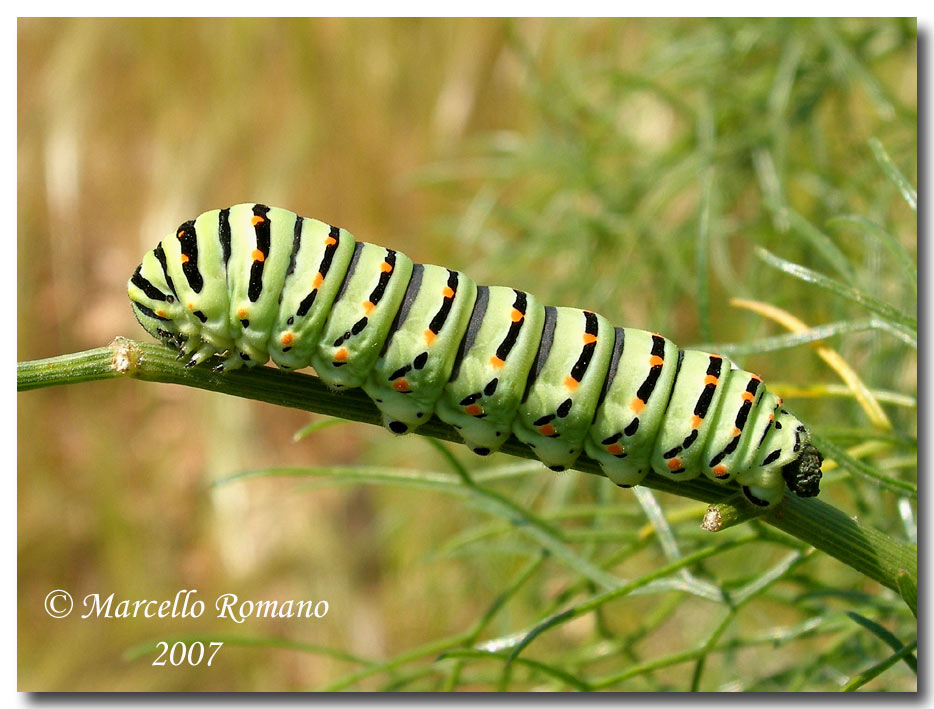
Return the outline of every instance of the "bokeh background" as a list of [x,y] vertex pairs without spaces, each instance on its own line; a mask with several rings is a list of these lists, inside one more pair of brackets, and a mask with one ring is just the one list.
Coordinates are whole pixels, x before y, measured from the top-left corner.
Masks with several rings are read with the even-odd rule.
[[[617,323],[661,331],[680,344],[741,343],[784,332],[776,324],[728,304],[731,296],[767,301],[813,324],[866,318],[859,308],[769,267],[756,256],[756,246],[867,288],[877,297],[913,313],[915,294],[889,253],[858,224],[827,221],[854,213],[881,225],[914,255],[916,219],[874,157],[869,141],[876,138],[909,181],[916,182],[916,26],[913,19],[827,20],[20,20],[18,30],[17,354],[24,361],[105,345],[116,335],[144,339],[127,303],[124,284],[146,249],[183,221],[205,210],[245,201],[262,201],[343,226],[360,238],[403,250],[416,260],[463,269],[479,282],[525,287],[546,302],[596,309]],[[445,640],[471,627],[540,551],[508,524],[447,495],[380,485],[322,485],[270,476],[212,488],[211,483],[244,470],[283,466],[368,466],[450,472],[449,460],[428,441],[358,424],[330,425],[295,443],[292,435],[315,418],[304,413],[179,387],[116,380],[18,395],[18,673],[20,690],[270,690],[328,688],[373,661],[394,664],[348,685],[357,689],[560,689],[569,686],[550,674],[519,666],[508,677],[496,662],[435,660]],[[724,638],[739,642],[734,651],[709,655],[699,684],[702,689],[830,689],[891,650],[847,619],[789,643],[754,643],[755,634],[856,608],[908,641],[914,621],[892,594],[838,563],[817,555],[733,619]],[[592,560],[630,549],[610,571],[626,579],[666,564],[662,548],[634,496],[592,476],[534,470],[503,455],[486,461],[446,446],[472,472],[502,465],[509,474],[494,488],[558,526],[575,548]],[[723,608],[685,592],[631,596],[540,638],[527,655],[592,679],[703,644],[722,617]],[[166,599],[187,588],[207,602],[227,591],[249,599],[325,599],[331,607],[325,620],[259,620],[239,626],[223,620],[51,620],[41,602],[53,587],[132,599]],[[862,330],[831,341],[873,390],[881,391],[896,443],[865,454],[895,478],[914,479],[916,355],[905,343],[877,330]],[[805,420],[845,444],[875,435],[862,409],[848,396],[830,396],[839,378],[806,346],[735,358],[776,385]],[[545,559],[476,640],[491,640],[526,630],[543,612],[594,590],[558,562]],[[824,498],[897,537],[911,536],[912,505],[839,473],[825,484]],[[182,635],[230,639],[211,668],[151,667],[152,654],[132,658],[131,648]],[[693,570],[715,584],[740,584],[784,558],[776,544],[739,550]],[[690,688],[693,665],[671,662],[606,687],[647,691]],[[696,530],[703,506],[657,494],[684,552],[710,542]],[[868,687],[911,691],[915,676],[901,663]]]

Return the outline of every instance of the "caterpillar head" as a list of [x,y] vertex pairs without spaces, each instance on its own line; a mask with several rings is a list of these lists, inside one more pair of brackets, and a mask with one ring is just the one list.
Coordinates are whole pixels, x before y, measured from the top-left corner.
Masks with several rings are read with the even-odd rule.
[[809,442],[802,446],[799,456],[793,461],[782,467],[782,475],[789,489],[801,497],[813,497],[819,494],[819,485],[822,474],[821,469],[823,458],[820,452]]

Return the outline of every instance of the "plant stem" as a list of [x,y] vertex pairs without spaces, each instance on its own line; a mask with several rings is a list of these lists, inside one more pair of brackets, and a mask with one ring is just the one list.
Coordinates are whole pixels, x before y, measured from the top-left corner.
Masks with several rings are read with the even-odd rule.
[[[287,373],[268,367],[214,373],[206,366],[187,369],[177,360],[175,351],[157,344],[141,343],[118,337],[109,346],[42,360],[17,363],[17,391],[121,377],[189,386],[370,424],[381,425],[381,414],[362,390],[331,391],[316,377],[300,373]],[[917,580],[917,547],[861,525],[832,506],[812,498],[808,499],[787,495],[782,503],[765,514],[735,497],[735,490],[700,477],[685,481],[674,481],[651,473],[641,484],[657,490],[715,504],[719,515],[726,521],[725,527],[760,515],[763,521],[821,550],[854,569],[890,588],[897,590],[900,571]],[[435,418],[416,430],[419,434],[450,441],[461,442],[454,429]],[[514,438],[510,438],[501,450],[515,456],[534,459],[534,452]],[[582,456],[574,466],[582,472],[603,475],[597,462]]]

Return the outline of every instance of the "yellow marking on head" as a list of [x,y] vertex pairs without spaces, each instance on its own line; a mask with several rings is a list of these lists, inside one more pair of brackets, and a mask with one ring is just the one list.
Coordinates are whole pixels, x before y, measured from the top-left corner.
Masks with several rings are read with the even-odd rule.
[[662,357],[656,355],[652,355],[649,360],[650,367],[659,366],[663,365],[664,361]]
[[320,272],[316,273],[316,274],[312,284],[312,289],[318,289],[321,285],[323,281],[323,276]]
[[442,292],[444,298],[448,299],[453,298],[455,294],[453,289],[448,286],[445,286]]
[[346,348],[340,348],[334,355],[334,360],[340,362],[346,361],[348,357],[348,352]]
[[495,369],[500,369],[505,366],[505,361],[499,358],[499,357],[495,355],[490,357],[490,365]]
[[682,459],[675,457],[667,462],[667,466],[671,471],[677,470],[683,467]]
[[260,263],[264,262],[265,258],[265,254],[259,249],[254,249],[252,252],[252,259],[256,262],[260,262]]
[[190,259],[188,255],[182,252],[181,257],[181,263],[183,264],[188,263]]
[[464,408],[464,412],[472,416],[477,416],[484,413],[482,406],[476,403],[469,405]]
[[380,267],[381,272],[386,273],[391,273],[393,269],[393,265],[387,262],[383,262]]
[[524,317],[524,314],[514,307],[511,312],[511,318],[512,322],[517,323],[521,321]]
[[597,336],[590,333],[583,333],[583,341],[585,345],[591,344],[597,342]]
[[712,385],[716,386],[718,382],[718,378],[713,375],[706,375],[704,381],[704,385]]
[[435,333],[430,329],[426,329],[424,332],[424,337],[426,344],[431,345],[433,341],[434,341],[436,337],[436,333]]
[[265,222],[265,218],[259,215],[255,215],[250,219],[251,223],[254,227]]
[[579,385],[579,381],[573,378],[571,375],[567,375],[564,380],[565,387],[571,391],[575,391]]
[[365,314],[369,315],[375,307],[375,304],[367,300],[362,306]]
[[246,319],[248,315],[248,312],[246,308],[241,308],[237,311],[237,315],[238,319]]
[[631,401],[630,406],[632,411],[637,414],[641,412],[645,408],[646,402],[640,398],[636,397]]
[[290,346],[294,340],[294,336],[292,332],[286,332],[281,336],[280,341],[283,346]]
[[405,378],[401,378],[392,383],[393,389],[400,392],[406,392],[410,390],[410,386],[408,382]]
[[545,424],[537,429],[540,434],[547,437],[553,436],[557,432],[554,426],[550,424]]

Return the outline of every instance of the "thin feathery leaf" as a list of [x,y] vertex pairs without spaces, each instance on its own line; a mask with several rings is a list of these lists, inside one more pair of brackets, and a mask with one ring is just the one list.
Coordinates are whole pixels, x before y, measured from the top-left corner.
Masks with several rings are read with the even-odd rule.
[[888,304],[882,302],[860,290],[847,285],[806,267],[791,262],[776,256],[762,247],[757,247],[756,252],[760,259],[769,265],[801,280],[811,283],[828,291],[853,302],[881,316],[896,326],[900,326],[911,332],[917,332],[917,322],[916,318]]
[[915,189],[905,177],[891,159],[880,141],[873,137],[869,142],[870,147],[876,160],[887,176],[896,186],[907,204],[915,212],[917,212],[917,193]]
[[[855,622],[863,627],[879,638],[888,645],[894,651],[899,652],[905,645],[891,632],[887,628],[864,616],[852,611],[849,611],[845,614]],[[908,654],[903,657],[905,663],[916,675],[918,671],[917,664],[917,658],[912,654]]]
[[916,337],[902,329],[893,326],[890,322],[877,318],[867,318],[863,319],[839,321],[811,327],[788,334],[762,338],[745,343],[718,343],[697,345],[699,349],[706,349],[730,356],[741,356],[766,353],[792,348],[841,335],[875,330],[889,333],[912,347],[917,347]]
[[828,220],[828,226],[835,226],[849,224],[857,225],[886,248],[898,263],[903,273],[908,279],[914,292],[917,293],[917,267],[912,257],[899,240],[885,229],[867,218],[860,215],[842,215]]
[[[854,396],[873,424],[882,430],[891,430],[892,425],[887,415],[857,373],[837,351],[823,344],[816,344],[815,348],[819,356],[834,370],[853,392]],[[732,298],[731,305],[747,309],[774,320],[795,333],[803,333],[809,329],[805,323],[788,312],[767,303]]]

